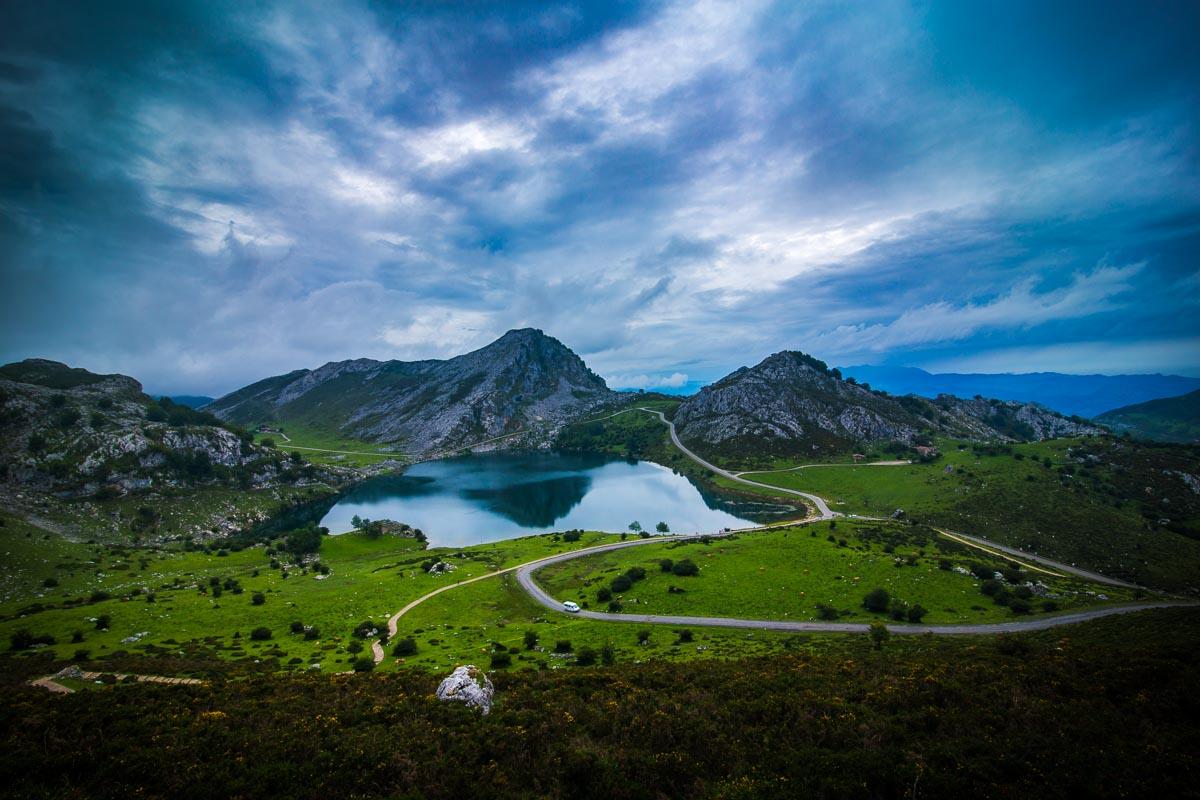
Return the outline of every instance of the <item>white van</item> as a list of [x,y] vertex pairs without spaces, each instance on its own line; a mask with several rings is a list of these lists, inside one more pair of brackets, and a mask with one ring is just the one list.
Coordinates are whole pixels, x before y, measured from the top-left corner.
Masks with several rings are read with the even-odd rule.
[[574,613],[580,611],[580,606],[576,602],[572,601],[564,601],[563,606],[564,610]]

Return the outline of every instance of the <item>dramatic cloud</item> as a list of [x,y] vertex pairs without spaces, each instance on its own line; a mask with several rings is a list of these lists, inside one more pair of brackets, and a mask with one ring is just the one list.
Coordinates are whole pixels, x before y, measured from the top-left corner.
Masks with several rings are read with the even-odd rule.
[[784,348],[807,350],[828,361],[1103,372],[1152,370],[1200,374],[1197,257],[1200,252],[1200,55],[1193,41],[1200,14],[1193,5],[1019,1],[992,5],[877,3],[866,9],[829,4],[768,2],[493,4],[141,3],[12,5],[0,30],[0,360],[42,356],[134,375],[156,390],[218,394],[262,377],[341,358],[442,358],[483,344],[514,326],[538,326],[575,349],[614,386],[681,391]]

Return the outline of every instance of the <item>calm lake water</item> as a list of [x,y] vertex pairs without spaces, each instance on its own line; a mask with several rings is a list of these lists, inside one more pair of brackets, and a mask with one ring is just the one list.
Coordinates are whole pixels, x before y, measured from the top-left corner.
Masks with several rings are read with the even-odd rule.
[[350,530],[352,516],[396,520],[424,530],[432,546],[462,546],[566,529],[622,531],[635,519],[652,532],[658,521],[666,521],[673,532],[716,531],[725,527],[745,527],[790,511],[790,507],[735,503],[703,492],[687,478],[651,462],[616,459],[605,455],[543,452],[477,455],[415,464],[404,475],[379,478],[361,484],[330,510],[320,523],[336,534]]

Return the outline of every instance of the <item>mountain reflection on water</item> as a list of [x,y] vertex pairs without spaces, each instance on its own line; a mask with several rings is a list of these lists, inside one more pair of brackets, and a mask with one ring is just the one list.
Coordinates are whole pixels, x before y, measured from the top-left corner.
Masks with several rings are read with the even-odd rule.
[[541,452],[485,454],[415,464],[404,475],[383,477],[364,482],[341,499],[320,522],[335,533],[348,531],[353,515],[374,519],[389,518],[423,529],[433,546],[461,546],[565,529],[623,531],[635,519],[651,531],[659,521],[665,521],[674,532],[715,531],[725,527],[743,527],[793,511],[790,506],[740,502],[701,491],[691,480],[657,464],[596,454]]

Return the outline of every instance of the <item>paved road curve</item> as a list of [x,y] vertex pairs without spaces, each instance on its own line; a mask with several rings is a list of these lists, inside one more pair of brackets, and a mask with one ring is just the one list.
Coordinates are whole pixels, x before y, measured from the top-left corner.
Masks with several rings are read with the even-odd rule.
[[791,489],[774,486],[747,479],[739,475],[716,466],[705,460],[685,446],[681,441],[678,436],[673,422],[669,421],[662,412],[653,409],[641,408],[640,410],[656,415],[669,429],[671,440],[678,449],[694,461],[715,473],[736,482],[768,489],[774,492],[789,494],[801,497],[807,500],[816,507],[818,514],[817,519],[829,519],[842,515],[831,510],[824,499],[816,495]]
[[[862,633],[869,629],[869,623],[846,623],[805,621],[759,620],[718,617],[612,613],[590,611],[566,612],[559,601],[552,597],[535,582],[533,575],[535,571],[551,564],[608,551],[669,540],[702,538],[703,533],[633,540],[555,555],[516,568],[518,583],[533,599],[550,610],[600,621],[708,627],[740,628],[792,632],[829,632]],[[1046,617],[999,623],[940,625],[889,624],[887,629],[896,634],[924,634],[951,635],[994,634],[1045,629],[1115,615],[1150,609],[1195,605],[1191,603],[1167,601],[1112,606]],[[716,538],[730,534],[708,535]]]

